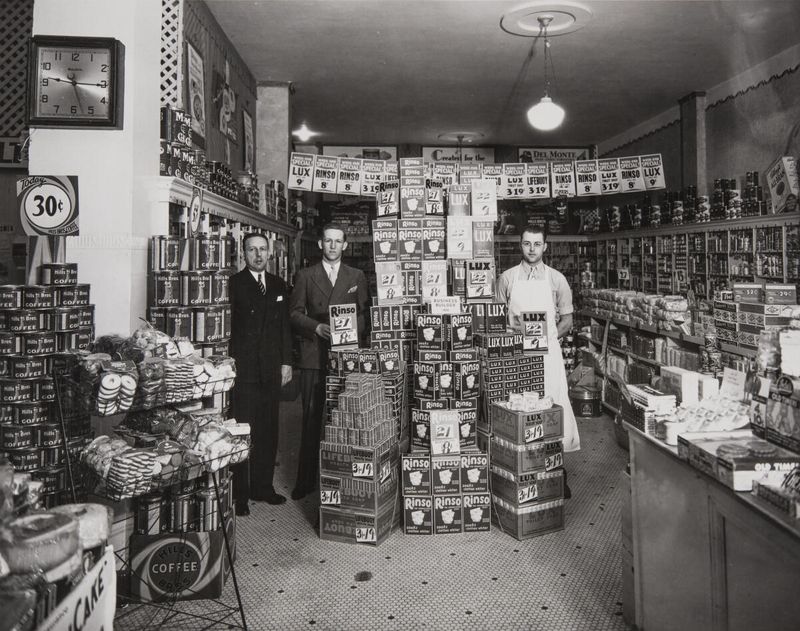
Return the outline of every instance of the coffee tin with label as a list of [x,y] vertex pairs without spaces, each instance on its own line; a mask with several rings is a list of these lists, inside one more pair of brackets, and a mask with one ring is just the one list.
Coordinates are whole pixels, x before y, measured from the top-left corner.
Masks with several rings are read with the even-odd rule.
[[166,332],[166,308],[156,307],[150,307],[148,310],[148,321],[156,330]]
[[8,376],[17,379],[31,378],[44,376],[46,360],[43,356],[30,357],[21,355],[12,355],[7,357]]
[[49,318],[42,315],[44,312],[33,309],[9,309],[0,311],[0,327],[13,333],[18,333],[33,332],[47,329],[49,324]]
[[65,463],[65,453],[63,445],[59,442],[52,446],[46,447],[41,445],[41,457],[40,462],[42,467],[58,466]]
[[2,285],[0,288],[0,308],[5,309],[17,309],[22,307],[23,291],[22,286],[16,285]]
[[52,310],[52,327],[54,332],[60,332],[71,331],[77,329],[81,326],[81,310],[89,307],[58,307]]
[[168,516],[165,507],[162,503],[162,495],[158,493],[137,497],[136,504],[136,510],[134,514],[134,529],[137,534],[146,535],[153,535],[168,531]]
[[38,432],[38,444],[42,447],[52,447],[61,445],[62,441],[61,434],[61,429],[58,424],[48,423],[37,426]]
[[5,404],[0,404],[0,423],[4,424],[15,423],[17,405],[11,404],[7,404],[3,403]]
[[212,273],[204,271],[186,271],[181,273],[181,304],[192,307],[209,305],[212,303],[211,288],[211,283]]
[[88,328],[94,326],[95,305],[83,305],[85,306],[76,307],[78,322],[78,328]]
[[55,400],[55,385],[52,377],[44,377],[35,380],[34,395],[34,399],[47,402]]
[[36,309],[51,308],[55,306],[56,298],[56,288],[48,285],[28,285],[23,287],[23,295],[22,306],[26,309]]
[[201,490],[196,493],[197,507],[198,512],[197,517],[199,530],[204,531],[214,531],[218,529],[220,524],[219,515],[216,499],[216,494],[214,489]]
[[78,267],[77,263],[45,263],[40,266],[40,271],[41,281],[43,285],[56,285],[60,286],[77,284],[78,280]]
[[176,271],[180,269],[181,259],[181,239],[164,235],[153,237],[151,241],[151,268],[155,271]]
[[224,332],[224,336],[226,339],[231,337],[232,329],[232,310],[230,304],[228,304],[223,306],[223,314]]
[[39,468],[31,471],[31,477],[35,480],[43,482],[43,492],[48,493],[55,493],[64,490],[67,486],[67,473],[65,468],[61,467],[50,467],[46,468]]
[[5,424],[0,426],[0,447],[3,449],[21,449],[33,447],[35,443],[35,439],[38,433],[32,426]]
[[177,495],[172,497],[169,504],[170,518],[170,528],[172,532],[191,532],[197,530],[197,509],[193,493]]
[[13,403],[29,401],[34,398],[34,380],[22,380],[5,377],[0,378],[0,401],[7,403]]
[[66,307],[70,307],[88,305],[90,301],[90,285],[86,284],[80,284],[76,285],[56,288],[56,301],[59,306]]
[[152,273],[153,281],[153,306],[177,306],[180,304],[181,292],[181,276],[179,272],[175,271],[162,271]]
[[179,178],[183,177],[181,166],[182,168],[181,157],[182,157],[181,150],[182,148],[180,143],[171,143],[169,148],[170,158],[169,167],[172,172],[172,176]]
[[15,354],[22,352],[22,347],[23,339],[21,335],[6,331],[0,331],[0,356]]
[[57,352],[56,341],[56,333],[51,331],[46,332],[41,332],[27,333],[22,336],[22,353],[29,355],[35,355],[52,354]]
[[169,142],[165,140],[160,140],[159,167],[159,174],[163,176],[171,176],[173,175],[170,168],[170,151]]
[[224,339],[224,310],[220,307],[211,306],[194,310],[194,335],[193,339],[198,342],[215,342]]
[[39,468],[40,452],[40,448],[28,448],[26,449],[10,450],[6,452],[8,458],[16,472],[25,472],[34,470]]
[[19,403],[14,406],[14,417],[13,422],[22,425],[37,425],[47,420],[49,416],[48,404],[38,401],[29,401],[31,402]]
[[214,304],[220,304],[229,302],[229,292],[230,274],[225,271],[219,271],[212,276],[212,297]]
[[193,340],[192,315],[192,309],[185,307],[172,307],[165,310],[164,327],[162,330],[168,335],[175,338],[182,337],[187,337]]
[[213,270],[219,268],[220,242],[218,237],[201,236],[193,239],[191,243],[192,265],[192,269],[197,270]]

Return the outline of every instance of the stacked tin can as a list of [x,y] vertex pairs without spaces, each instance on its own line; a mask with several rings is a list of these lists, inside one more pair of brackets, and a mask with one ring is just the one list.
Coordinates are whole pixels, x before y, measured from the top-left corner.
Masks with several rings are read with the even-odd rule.
[[[77,265],[69,263],[52,263],[40,265],[40,285],[0,285],[0,450],[5,453],[17,472],[29,473],[32,479],[43,482],[42,504],[47,508],[72,501],[66,465],[68,449],[74,462],[92,433],[89,416],[71,403],[70,386],[65,380],[60,380],[61,394],[60,406],[56,401],[56,378],[70,368],[74,358],[73,351],[87,349],[94,336],[94,305],[90,304],[90,286],[78,283]],[[60,407],[64,417],[66,438],[62,434],[58,413]],[[78,470],[73,467],[74,479],[78,482]],[[78,485],[78,494],[83,496],[83,489]]]
[[167,106],[162,106],[160,114],[160,175],[179,178],[205,189],[209,189],[209,174],[205,154],[202,150],[193,149],[191,138],[191,115],[185,111]]
[[229,283],[231,274],[233,242],[231,237],[202,235],[192,238],[183,238],[172,236],[156,236],[151,239],[151,271],[149,320],[158,329],[175,338],[187,338],[202,351],[203,356],[228,355],[228,342],[231,331],[231,307],[229,297]]

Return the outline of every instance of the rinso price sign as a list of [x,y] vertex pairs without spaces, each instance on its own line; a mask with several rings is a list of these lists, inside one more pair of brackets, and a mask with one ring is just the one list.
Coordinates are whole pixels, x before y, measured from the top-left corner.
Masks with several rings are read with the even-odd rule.
[[19,204],[21,222],[25,233],[29,236],[75,236],[79,234],[78,189],[78,176],[39,176],[35,175],[17,179],[17,199]]

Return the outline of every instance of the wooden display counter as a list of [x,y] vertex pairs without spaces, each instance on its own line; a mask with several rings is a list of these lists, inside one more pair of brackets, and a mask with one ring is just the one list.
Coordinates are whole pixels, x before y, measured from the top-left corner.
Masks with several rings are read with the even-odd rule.
[[674,630],[689,631],[769,629],[773,631],[797,629],[800,618],[800,600],[797,596],[797,585],[800,578],[800,524],[789,519],[748,493],[737,493],[678,458],[676,449],[625,424],[630,440],[635,618],[636,628],[645,631]]

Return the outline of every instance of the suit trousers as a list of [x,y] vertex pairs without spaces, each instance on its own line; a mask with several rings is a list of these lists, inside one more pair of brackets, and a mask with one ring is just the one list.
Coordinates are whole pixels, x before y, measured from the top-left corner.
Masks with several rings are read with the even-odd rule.
[[323,424],[322,420],[325,403],[326,370],[302,368],[300,376],[300,385],[303,407],[301,443],[298,460],[298,470],[295,488],[309,490],[314,489],[318,482],[319,452],[319,446]]
[[251,448],[248,460],[233,466],[234,480],[234,497],[237,502],[245,502],[252,497],[263,497],[274,492],[273,485],[274,470],[278,445],[279,425],[279,381],[274,384],[237,382],[232,391],[232,412],[237,421],[249,423],[251,428]]

